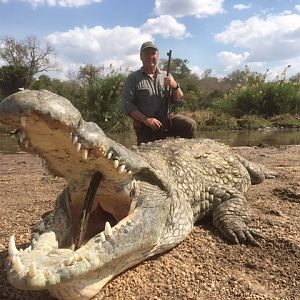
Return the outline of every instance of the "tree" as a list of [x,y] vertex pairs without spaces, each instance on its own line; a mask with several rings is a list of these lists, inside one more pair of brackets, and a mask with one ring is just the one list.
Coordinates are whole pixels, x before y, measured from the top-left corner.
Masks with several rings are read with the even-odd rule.
[[87,64],[85,65],[80,67],[80,69],[78,73],[78,79],[85,84],[90,84],[94,81],[99,78],[103,71],[103,67],[99,67],[99,68],[91,64]]
[[298,73],[290,77],[290,81],[297,83],[300,83],[300,73]]
[[[113,73],[112,75],[106,76],[93,80],[87,85],[77,85],[72,88],[73,94],[68,93],[70,99],[74,106],[78,108],[85,120],[91,121],[96,123],[106,132],[114,132],[124,130],[128,125],[128,119],[122,110],[121,92],[124,80],[125,80],[124,75]],[[66,90],[61,94],[66,97]]]
[[47,71],[59,70],[59,66],[55,60],[55,50],[50,44],[46,43],[45,49],[41,47],[40,42],[35,36],[28,36],[25,40],[21,41],[17,41],[14,37],[7,36],[2,39],[3,44],[0,50],[0,58],[9,66],[16,69],[23,67],[27,68],[27,79],[24,85],[25,88],[29,87],[35,74]]
[[0,68],[0,86],[1,96],[7,97],[8,96],[13,93],[18,92],[20,87],[21,88],[25,86],[27,81],[28,68],[23,66],[14,67],[12,66],[4,66]]
[[247,83],[249,77],[253,76],[253,75],[248,68],[245,68],[245,70],[236,70],[229,74],[223,79],[223,83],[228,86],[228,89],[233,89],[240,85],[243,85]]
[[[187,67],[188,61],[187,59],[183,59],[175,58],[171,60],[170,67],[170,72],[175,79],[180,81],[182,79],[189,77],[191,74],[191,70]],[[164,70],[167,70],[168,60],[163,59],[160,64],[160,68]]]

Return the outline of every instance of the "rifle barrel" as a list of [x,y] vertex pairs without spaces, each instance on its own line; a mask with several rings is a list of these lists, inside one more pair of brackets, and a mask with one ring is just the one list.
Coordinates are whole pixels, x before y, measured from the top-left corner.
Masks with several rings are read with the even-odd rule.
[[[170,94],[171,92],[170,87],[165,87],[164,100],[163,117],[164,128],[166,132],[167,130],[167,125],[170,120],[171,123],[170,114]],[[168,59],[167,70],[167,76],[169,76],[170,72],[170,67],[172,51],[173,50],[169,50],[169,52],[167,52]],[[172,125],[170,122],[170,126]]]

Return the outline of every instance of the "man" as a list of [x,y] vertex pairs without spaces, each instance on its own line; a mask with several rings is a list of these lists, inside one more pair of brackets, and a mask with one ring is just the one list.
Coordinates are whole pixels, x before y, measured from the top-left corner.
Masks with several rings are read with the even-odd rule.
[[171,116],[171,120],[165,123],[166,118],[164,110],[164,95],[166,88],[170,89],[170,95],[172,103],[177,103],[183,100],[183,93],[179,85],[171,75],[167,76],[167,72],[163,71],[158,68],[159,54],[157,47],[151,40],[142,44],[140,51],[140,58],[143,64],[142,68],[130,74],[124,87],[123,92],[123,98],[124,110],[126,114],[133,118],[133,126],[135,130],[137,138],[137,144],[144,143],[160,139],[164,139],[169,136],[188,138],[194,138],[196,130],[196,122],[191,118],[177,114]]

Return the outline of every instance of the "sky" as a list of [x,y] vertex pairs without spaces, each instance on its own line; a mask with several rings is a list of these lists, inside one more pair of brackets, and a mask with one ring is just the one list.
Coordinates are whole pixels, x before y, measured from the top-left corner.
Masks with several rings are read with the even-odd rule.
[[228,0],[0,0],[0,38],[11,36],[18,40],[23,40],[30,36],[37,36],[42,46],[49,42],[56,50],[56,59],[61,67],[60,73],[48,74],[53,78],[68,79],[71,73],[78,72],[80,66],[91,64],[98,67],[103,66],[107,68],[111,66],[115,69],[132,70],[140,68],[141,64],[139,50],[142,43],[151,39],[157,44],[161,58],[167,59],[167,52],[171,49],[173,58],[187,59],[190,70],[200,75],[207,69],[211,69],[213,75],[223,77],[238,69],[244,70],[247,65],[251,70],[263,73],[268,72],[270,78],[280,75],[289,64],[288,75],[291,76],[300,72],[300,0],[258,0],[254,1]]

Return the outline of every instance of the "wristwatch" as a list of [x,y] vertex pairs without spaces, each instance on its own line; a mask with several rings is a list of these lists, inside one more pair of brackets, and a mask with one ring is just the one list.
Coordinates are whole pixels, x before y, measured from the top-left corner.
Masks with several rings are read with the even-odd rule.
[[176,84],[178,85],[174,88],[172,89],[174,90],[178,90],[180,87],[179,83]]

